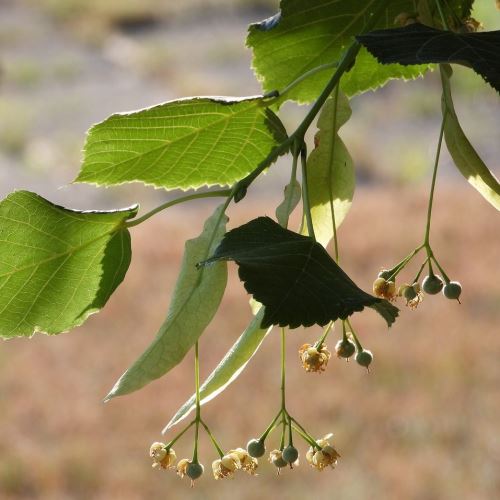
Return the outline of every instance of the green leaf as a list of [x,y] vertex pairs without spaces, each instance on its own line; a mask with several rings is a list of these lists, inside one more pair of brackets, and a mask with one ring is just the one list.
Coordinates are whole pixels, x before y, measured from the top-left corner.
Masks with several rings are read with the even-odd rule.
[[[250,26],[247,44],[253,51],[253,68],[265,91],[282,90],[292,82],[308,71],[328,63],[338,61],[347,46],[354,41],[354,36],[364,32],[373,11],[377,9],[380,0],[325,1],[321,0],[281,0],[280,4],[281,12],[269,19]],[[390,67],[381,66],[366,50],[362,49],[357,58],[354,68],[344,76],[341,83],[343,91],[350,96],[383,85],[388,79],[395,78],[412,79],[422,75],[426,71],[426,66],[409,68],[394,64]],[[305,80],[286,95],[287,98],[303,103],[308,103],[316,98],[329,80],[333,70],[325,70],[317,73]],[[392,2],[374,28],[388,28],[393,26],[393,21],[399,13],[415,11],[415,2],[411,0],[397,0]]]
[[[332,96],[325,103],[318,120],[318,126],[319,130],[315,137],[316,148],[310,153],[307,162],[307,177],[312,220],[317,241],[326,247],[333,236],[333,222],[338,229],[344,219],[351,206],[355,185],[355,175],[352,159],[346,147],[338,135],[339,128],[347,122],[351,115],[351,110],[348,100],[343,93],[339,92],[338,97]],[[304,221],[303,226],[306,235],[307,233],[307,225]]]
[[[267,334],[271,331],[272,327],[265,329],[261,329],[260,324],[264,315],[264,310],[261,309],[243,333],[229,350],[218,365],[200,387],[200,396],[202,405],[212,400],[227,388],[242,372],[250,360],[259,348]],[[195,407],[195,394],[184,403],[172,418],[163,431],[164,433],[188,416],[192,412]]]
[[286,138],[286,133],[280,121],[272,111],[265,107],[265,100],[258,98],[235,99],[231,98],[210,98],[206,97],[172,101],[136,112],[116,114],[91,128],[86,141],[83,165],[76,181],[108,186],[138,181],[160,188],[171,189],[187,189],[216,185],[231,185],[251,172],[269,154],[272,149]]
[[276,217],[280,225],[287,228],[289,217],[300,201],[301,197],[301,186],[299,182],[294,178],[293,181],[285,186],[284,193],[284,199],[276,209]]
[[489,202],[498,210],[500,210],[500,184],[494,175],[488,168],[479,156],[467,138],[460,125],[455,111],[451,93],[450,80],[452,73],[451,67],[447,65],[442,65],[441,73],[443,84],[443,113],[446,112],[446,118],[444,132],[445,140],[449,151],[457,168],[473,187]]
[[209,268],[197,270],[196,263],[210,255],[219,243],[224,233],[227,221],[222,204],[205,223],[202,233],[196,238],[186,242],[182,268],[176,284],[167,317],[150,346],[120,378],[105,399],[106,402],[114,397],[124,395],[135,391],[167,373],[180,362],[199,338],[212,319],[218,308],[225,289],[227,278],[227,266],[221,263]]
[[58,334],[82,324],[88,316],[102,308],[124,277],[131,259],[130,236],[123,223],[136,215],[137,206],[115,211],[89,212],[70,210],[53,204],[36,194],[26,191],[15,191],[0,202],[0,336],[6,338],[18,336],[30,336],[36,333]]
[[355,37],[382,63],[389,64],[396,62],[405,65],[413,65],[425,63],[455,63],[471,67],[487,82],[500,93],[500,31],[496,31],[476,33],[456,33],[449,31],[440,30],[416,23],[399,29],[383,30],[376,31]]
[[[310,238],[285,229],[268,217],[260,217],[227,233],[211,258],[201,263],[201,267],[220,260],[233,260],[239,265],[239,277],[244,282],[246,290],[266,308],[260,328],[266,328],[272,324],[294,328],[300,326],[325,325],[329,322],[338,319],[345,319],[356,311],[361,311],[366,305],[371,307],[384,301],[361,290],[331,258],[322,245]],[[389,326],[393,323],[398,314],[398,309],[387,302],[383,315]]]

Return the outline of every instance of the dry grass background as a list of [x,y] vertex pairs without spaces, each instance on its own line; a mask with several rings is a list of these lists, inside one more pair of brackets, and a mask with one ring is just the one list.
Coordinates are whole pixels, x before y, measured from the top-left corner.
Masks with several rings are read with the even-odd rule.
[[[462,306],[438,296],[426,298],[416,312],[403,308],[402,317],[389,332],[372,311],[357,315],[353,321],[366,346],[374,351],[375,359],[370,376],[355,364],[333,359],[325,375],[306,374],[299,366],[296,350],[305,341],[315,339],[318,330],[289,332],[289,402],[292,412],[317,436],[333,431],[342,458],[337,470],[318,473],[303,463],[293,471],[285,470],[279,478],[269,463],[262,466],[259,477],[238,477],[233,481],[214,481],[207,473],[192,490],[173,473],[152,471],[147,453],[149,443],[160,438],[159,430],[192,390],[192,355],[162,380],[133,395],[102,404],[99,400],[126,366],[142,351],[163,318],[181,255],[183,240],[196,234],[210,206],[194,211],[176,211],[134,230],[134,259],[126,280],[104,310],[72,334],[54,339],[39,335],[31,340],[14,340],[0,345],[0,498],[82,499],[201,498],[306,498],[329,496],[341,499],[491,499],[500,496],[500,441],[498,433],[500,358],[500,285],[498,263],[500,233],[494,212],[471,190],[438,190],[433,237],[435,249],[450,275],[464,285]],[[419,241],[425,209],[425,191],[362,189],[341,235],[343,265],[366,290],[380,267],[394,263]],[[206,406],[205,417],[225,447],[240,446],[263,430],[279,405],[278,335],[274,331],[243,375],[218,399]],[[222,308],[201,341],[203,374],[207,374],[246,325],[250,315],[244,292],[235,279],[235,268]],[[232,211],[231,224],[236,225],[261,212],[272,213],[272,204],[252,204]],[[180,456],[190,456],[192,439],[186,438],[175,448]],[[207,468],[215,456],[204,440],[202,459]]]
[[[500,498],[500,363],[500,229],[497,213],[453,173],[445,156],[443,174],[439,177],[432,237],[435,252],[450,276],[464,284],[462,306],[438,296],[426,298],[417,311],[404,310],[396,325],[389,332],[381,319],[369,310],[352,320],[365,346],[376,354],[370,375],[355,364],[332,359],[325,375],[305,374],[298,360],[297,347],[318,337],[319,329],[298,330],[288,333],[289,410],[317,437],[331,431],[342,457],[336,470],[317,473],[305,464],[276,478],[275,469],[264,461],[258,477],[239,476],[233,481],[214,481],[208,472],[215,453],[204,438],[201,457],[208,471],[193,490],[173,473],[152,471],[148,453],[150,443],[161,438],[160,430],[193,390],[191,353],[172,373],[137,393],[105,404],[100,402],[117,378],[150,342],[165,315],[181,259],[184,239],[196,236],[215,202],[197,202],[191,206],[174,209],[133,230],[133,260],[128,276],[104,310],[71,334],[15,340],[0,344],[0,499],[82,500],[187,498],[224,500],[231,498],[335,499],[486,500]],[[38,9],[20,11],[17,20],[28,14],[26,27],[0,26],[0,44],[7,55],[13,49],[0,102],[15,139],[6,142],[0,133],[0,160],[3,190],[30,185],[50,198],[75,205],[100,203],[115,206],[138,199],[155,206],[162,195],[136,189],[54,191],[57,180],[75,171],[84,128],[107,112],[106,106],[132,108],[145,105],[143,93],[152,100],[202,91],[238,93],[243,83],[254,89],[240,67],[248,68],[248,54],[241,49],[241,33],[230,30],[246,23],[232,16],[225,30],[201,17],[197,28],[184,18],[171,18],[183,3],[162,1],[163,11],[153,9],[157,1],[85,2],[79,0],[5,1],[5,12],[26,4]],[[431,75],[423,85],[390,86],[383,92],[354,101],[355,113],[344,133],[365,186],[356,191],[355,203],[340,232],[343,268],[367,291],[380,268],[393,265],[421,241],[426,210],[428,175],[436,135],[439,92]],[[205,418],[226,449],[242,445],[265,429],[279,405],[279,338],[273,331],[243,375],[227,391],[204,408]],[[248,299],[232,265],[230,282],[220,311],[202,338],[202,377],[207,375],[250,321]],[[456,99],[469,134],[498,171],[496,96],[481,85],[459,88],[461,98]],[[280,197],[281,185],[276,178],[251,189],[246,201],[230,209],[232,228],[262,213],[272,215]],[[151,9],[166,17],[150,39],[127,31],[135,18],[144,23]],[[277,2],[242,0],[232,4],[232,15],[239,16],[236,5],[259,9]],[[41,34],[47,14],[55,19],[51,44]],[[188,436],[175,447],[179,457],[190,457],[192,442]],[[195,64],[185,56],[200,39],[211,55],[193,54]],[[60,45],[79,57],[56,63]],[[51,53],[53,66],[37,67],[41,51]],[[223,11],[227,0],[209,1],[212,14]],[[290,127],[304,109],[286,115]],[[112,87],[130,76],[132,87]],[[218,56],[228,63],[210,71]],[[83,47],[71,38],[72,30],[84,40]],[[65,99],[73,90],[82,103]],[[147,41],[149,53],[136,52]]]

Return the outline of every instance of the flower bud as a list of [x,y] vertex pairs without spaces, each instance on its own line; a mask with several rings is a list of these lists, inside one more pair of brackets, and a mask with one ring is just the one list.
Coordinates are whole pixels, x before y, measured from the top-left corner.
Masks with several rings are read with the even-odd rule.
[[284,461],[291,465],[295,463],[298,459],[299,455],[298,451],[293,445],[289,445],[284,449],[282,453],[282,457]]
[[373,356],[371,352],[371,351],[363,349],[362,351],[358,352],[355,358],[356,362],[360,365],[367,368],[368,370],[370,365],[373,360]]
[[335,347],[335,350],[338,357],[346,359],[350,358],[354,354],[356,350],[355,345],[351,340],[347,339],[343,339],[338,341]]

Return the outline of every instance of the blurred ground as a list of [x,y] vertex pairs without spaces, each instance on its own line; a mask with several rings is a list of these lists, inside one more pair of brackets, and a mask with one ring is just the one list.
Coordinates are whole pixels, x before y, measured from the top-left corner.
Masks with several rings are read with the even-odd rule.
[[[138,393],[104,405],[100,402],[116,379],[151,341],[164,316],[178,269],[184,240],[197,234],[215,202],[202,202],[168,212],[133,230],[134,258],[126,280],[104,310],[78,329],[57,339],[40,336],[0,344],[0,499],[133,499],[187,498],[198,499],[261,498],[415,499],[491,499],[500,497],[500,398],[497,390],[500,382],[500,271],[499,267],[500,229],[496,212],[456,173],[445,154],[438,182],[432,237],[435,252],[451,277],[464,285],[462,306],[438,296],[426,299],[416,312],[403,307],[402,317],[389,333],[375,313],[356,315],[353,322],[364,343],[376,356],[370,376],[356,365],[333,360],[323,376],[303,373],[296,352],[299,346],[318,337],[317,329],[289,333],[289,405],[296,417],[317,437],[331,431],[342,457],[337,470],[318,473],[305,464],[276,478],[274,468],[264,463],[258,478],[237,477],[235,481],[213,481],[208,472],[214,454],[205,441],[201,453],[208,471],[193,490],[173,473],[151,471],[147,450],[171,416],[192,392],[192,359],[190,355],[176,370]],[[247,24],[270,14],[277,1],[159,1],[3,0],[0,4],[0,191],[2,197],[15,187],[33,189],[52,200],[77,208],[114,207],[140,201],[144,209],[158,204],[166,194],[133,186],[104,190],[83,186],[65,186],[76,175],[85,128],[114,111],[132,109],[188,94],[252,94],[258,92],[242,42]],[[389,84],[383,91],[353,100],[354,115],[342,133],[357,165],[360,188],[340,235],[343,267],[366,290],[380,268],[393,265],[419,243],[423,233],[429,173],[439,126],[439,86],[434,74],[422,82]],[[206,418],[225,448],[240,446],[267,426],[279,403],[278,336],[273,332],[241,378],[206,408]],[[456,104],[467,133],[491,168],[500,173],[498,148],[499,96],[466,71],[455,71]],[[250,319],[247,297],[233,274],[221,310],[202,339],[202,373],[208,374]],[[272,215],[288,172],[288,162],[281,162],[251,190],[247,200],[229,211],[233,227],[263,213]],[[291,129],[305,108],[285,107],[285,121]],[[498,16],[492,8],[480,17],[489,29],[499,28]],[[188,437],[175,447],[180,457],[191,455],[191,441]],[[478,2],[483,9],[494,2]]]

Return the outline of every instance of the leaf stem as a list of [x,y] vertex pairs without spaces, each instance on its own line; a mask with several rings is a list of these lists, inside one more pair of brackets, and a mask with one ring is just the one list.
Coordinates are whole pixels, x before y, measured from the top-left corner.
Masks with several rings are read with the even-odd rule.
[[126,222],[124,226],[128,228],[136,226],[147,220],[154,215],[172,206],[192,200],[197,199],[215,197],[226,197],[231,196],[232,190],[216,190],[218,191],[213,191],[201,193],[197,193],[174,199],[164,203],[142,216],[136,219],[131,220]]
[[298,160],[298,155],[294,154],[293,157],[291,174],[289,184],[290,188],[292,191],[292,195],[288,197],[287,201],[286,212],[286,219],[284,227],[287,229],[290,215],[290,209],[293,199],[293,190],[295,185],[297,168]]
[[411,284],[416,283],[417,283],[422,273],[425,266],[429,260],[429,257],[427,257],[422,264],[417,273]]
[[[355,39],[347,49],[336,67],[336,70],[307,114],[295,131],[285,140],[273,149],[265,159],[246,177],[239,181],[236,185],[234,197],[235,202],[239,202],[246,194],[248,188],[256,178],[282,154],[288,151],[297,139],[302,142],[309,127],[321,109],[324,103],[338,83],[343,74],[347,72],[353,67],[356,58],[361,48],[360,43]],[[380,16],[387,7],[391,0],[382,0],[366,25],[364,32],[368,32],[374,27]],[[276,91],[270,94],[275,95]]]
[[443,26],[446,30],[450,31],[450,29],[445,16],[444,13],[440,0],[436,0],[436,5],[440,15]]
[[330,332],[334,324],[334,321],[331,321],[326,327],[320,339],[315,344],[318,349],[322,346]]
[[283,412],[281,409],[264,432],[259,439],[260,442],[264,442],[267,437],[272,430],[276,427],[276,423],[278,420],[281,415],[282,417]]
[[182,431],[173,438],[170,442],[166,444],[166,448],[167,450],[171,448],[175,443],[179,439],[195,424],[196,420],[192,420]]
[[413,258],[421,249],[425,247],[425,244],[422,244],[416,248],[393,268],[389,270],[390,274],[388,280],[390,280],[394,281],[394,280],[397,275]]
[[332,146],[330,166],[328,173],[328,181],[329,199],[333,233],[334,245],[335,260],[338,265],[339,263],[339,249],[338,242],[336,221],[335,216],[335,210],[333,202],[332,183],[332,166],[333,160],[335,153],[335,148],[337,141],[337,137],[336,133],[337,127],[338,102],[339,92],[339,85],[335,86],[334,102],[333,127],[334,134]]
[[362,344],[360,342],[349,320],[345,320],[345,321],[349,327],[350,331],[350,333],[356,346],[356,348],[358,352],[362,352],[363,350]]
[[430,238],[431,219],[432,213],[433,201],[435,188],[437,173],[439,162],[440,154],[444,132],[445,123],[447,114],[445,109],[443,116],[440,132],[437,148],[436,152],[430,191],[429,198],[427,215],[426,228],[424,240],[424,245],[426,249],[428,257],[431,257],[432,252],[430,248],[429,238]]
[[296,419],[290,416],[290,420],[296,425],[294,427],[297,432],[312,446],[316,448],[321,449],[322,448],[318,445],[316,441]]
[[[450,282],[450,280],[448,276],[435,257],[432,251],[431,252],[430,259],[432,259],[438,268],[440,272],[441,272],[446,283]],[[429,263],[430,265],[430,261],[429,259]]]
[[199,363],[199,345],[198,340],[195,344],[195,377],[196,399],[195,434],[195,441],[193,455],[193,462],[197,463],[198,454],[199,426],[201,418],[200,393]]
[[224,455],[224,453],[211,431],[205,422],[201,419],[200,420],[201,424],[204,428],[212,443],[216,449],[221,459]]
[[275,99],[268,105],[276,104],[274,103],[281,101],[282,96],[283,97],[306,79],[315,74],[328,69],[335,68],[338,66],[338,62],[337,61],[333,62],[320,65],[304,73],[285,87],[282,91],[276,90],[268,93],[264,97],[270,96]]
[[285,358],[286,354],[286,343],[285,328],[280,328],[281,334],[281,413],[286,412],[286,398],[285,400],[286,394],[286,362]]
[[304,142],[300,151],[301,162],[302,172],[302,181],[303,203],[304,211],[306,219],[308,231],[308,235],[315,241],[316,241],[312,219],[311,210],[309,199],[309,195],[307,175],[307,152],[305,143]]

